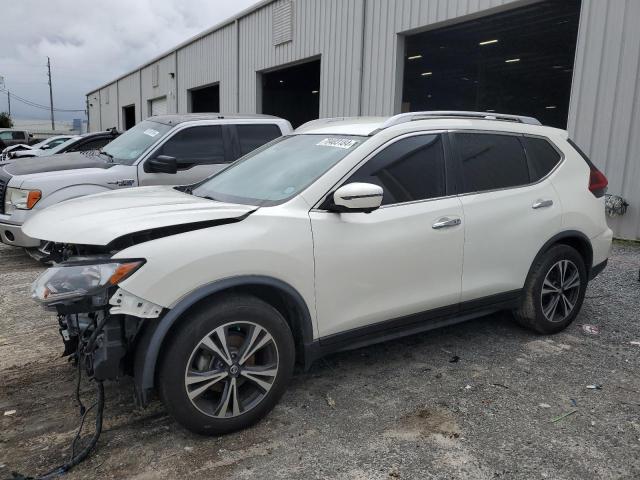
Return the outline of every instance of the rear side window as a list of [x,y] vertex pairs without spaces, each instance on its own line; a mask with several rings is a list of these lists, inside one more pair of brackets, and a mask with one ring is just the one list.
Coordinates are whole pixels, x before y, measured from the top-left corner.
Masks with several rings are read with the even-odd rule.
[[206,164],[223,163],[225,160],[225,151],[221,125],[211,125],[209,126],[199,126],[187,128],[178,132],[166,142],[155,155],[165,155],[173,157],[182,162],[197,164]]
[[559,162],[561,157],[557,150],[546,140],[540,138],[526,137],[521,138],[525,149],[529,167],[529,172],[532,183],[538,181],[552,171]]
[[418,135],[399,140],[383,150],[361,167],[346,183],[362,182],[375,184],[381,186],[384,191],[382,205],[386,205],[440,197],[446,195],[444,155],[441,135]]
[[517,136],[493,134],[457,133],[455,138],[461,158],[463,181],[463,193],[469,193],[520,186],[530,183],[528,168],[523,148]]
[[238,134],[241,156],[246,154],[282,135],[280,128],[276,125],[262,124],[264,125],[255,124],[251,125],[237,125],[236,127]]

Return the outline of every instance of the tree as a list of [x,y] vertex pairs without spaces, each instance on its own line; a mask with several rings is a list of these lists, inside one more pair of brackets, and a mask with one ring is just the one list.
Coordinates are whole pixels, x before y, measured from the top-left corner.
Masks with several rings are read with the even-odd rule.
[[13,126],[13,122],[10,115],[8,113],[4,112],[0,112],[0,128],[12,128]]

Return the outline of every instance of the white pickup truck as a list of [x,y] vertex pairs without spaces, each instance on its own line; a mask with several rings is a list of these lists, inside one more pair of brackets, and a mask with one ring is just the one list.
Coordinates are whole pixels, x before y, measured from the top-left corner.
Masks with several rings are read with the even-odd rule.
[[5,165],[0,170],[0,240],[5,244],[25,248],[34,257],[41,259],[51,256],[50,245],[28,236],[22,230],[22,225],[33,212],[72,198],[118,189],[150,185],[188,185],[196,183],[215,173],[238,158],[280,136],[290,133],[292,129],[288,121],[275,117],[260,115],[187,114],[156,116],[143,121],[108,144],[98,152],[81,152],[51,156],[46,158],[25,159]]

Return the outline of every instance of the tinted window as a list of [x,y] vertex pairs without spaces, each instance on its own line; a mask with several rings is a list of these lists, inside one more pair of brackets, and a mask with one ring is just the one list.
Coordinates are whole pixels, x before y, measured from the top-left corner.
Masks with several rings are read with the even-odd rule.
[[441,135],[421,135],[410,137],[397,141],[372,158],[355,173],[346,183],[362,182],[375,184],[380,186],[384,189],[383,205],[440,197],[446,195],[444,157]]
[[519,186],[530,183],[528,168],[523,148],[517,136],[490,134],[460,133],[455,136],[460,155],[462,166],[464,193],[475,192]]
[[531,181],[535,182],[546,176],[557,164],[561,158],[560,154],[556,151],[548,141],[539,138],[525,137],[521,138],[525,149],[528,162]]
[[102,137],[100,138],[92,139],[75,146],[68,151],[86,151],[99,150],[112,140],[108,137]]
[[155,155],[165,155],[174,157],[178,160],[185,162],[190,162],[198,164],[206,164],[221,163],[225,161],[225,152],[221,125],[212,125],[210,126],[200,126],[187,128],[178,132],[165,143]]
[[236,126],[238,134],[240,147],[240,154],[244,155],[250,152],[276,138],[282,135],[278,126],[274,125],[238,125]]
[[21,132],[17,131],[19,132],[12,132],[12,136],[14,140],[22,140],[26,139],[26,134],[25,132]]

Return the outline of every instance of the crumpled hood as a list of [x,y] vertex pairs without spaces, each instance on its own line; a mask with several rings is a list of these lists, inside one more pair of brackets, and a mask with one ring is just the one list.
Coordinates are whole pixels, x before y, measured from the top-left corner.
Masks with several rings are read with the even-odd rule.
[[113,167],[115,164],[107,161],[108,157],[101,155],[96,152],[70,152],[67,153],[38,157],[21,158],[13,159],[3,164],[4,171],[13,176],[33,174],[84,168],[102,168],[104,169]]
[[24,223],[23,230],[30,237],[54,242],[87,245],[106,245],[117,239],[127,235],[175,226],[191,224],[199,224],[203,228],[214,225],[216,221],[233,220],[244,216],[258,208],[254,206],[224,203],[205,199],[181,192],[170,186],[155,186],[133,188],[87,196],[62,202],[37,212]]

